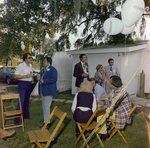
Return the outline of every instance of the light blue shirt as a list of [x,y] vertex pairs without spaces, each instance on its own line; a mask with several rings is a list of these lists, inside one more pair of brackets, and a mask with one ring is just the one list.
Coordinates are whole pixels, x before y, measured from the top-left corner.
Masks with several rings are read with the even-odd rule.
[[96,85],[94,88],[94,93],[96,97],[97,100],[101,98],[102,97],[106,96],[107,94],[104,88],[97,84]]

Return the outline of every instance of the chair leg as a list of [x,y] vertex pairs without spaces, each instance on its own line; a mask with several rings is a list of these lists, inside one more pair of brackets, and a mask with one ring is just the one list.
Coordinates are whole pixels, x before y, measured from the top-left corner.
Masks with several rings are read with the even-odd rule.
[[37,141],[36,143],[39,148],[43,148],[43,146]]
[[98,134],[96,133],[95,133],[98,139],[100,144],[101,144],[102,147],[104,147],[104,146]]
[[[81,135],[83,139],[86,143],[86,137],[85,139],[84,133],[82,133],[82,130],[80,126],[80,125],[77,124],[80,132],[80,134],[81,134],[83,135]],[[86,144],[87,146],[87,148],[90,148],[88,144]],[[80,135],[78,136],[79,138]]]
[[123,139],[125,143],[128,143],[124,137],[119,130],[117,130],[120,135]]
[[127,135],[123,132],[125,131],[121,131],[124,136],[125,136]]
[[107,140],[108,142],[110,140],[117,131],[116,128],[111,135]]
[[82,130],[79,124],[77,122],[77,125],[79,129],[80,133],[74,144],[75,146],[81,138],[83,133],[85,132],[85,129]]
[[23,131],[24,133],[24,128],[23,119],[23,115],[21,113],[21,117],[20,115],[22,121],[22,125]]
[[31,148],[34,148],[35,146],[35,144],[32,144]]
[[124,136],[125,134],[122,130],[122,133],[120,131],[116,126],[114,122],[110,122],[114,125],[113,126],[115,129],[113,133],[111,135],[107,140],[108,142],[116,132],[118,132],[120,136],[121,136],[125,143],[128,143],[122,134],[123,132]]

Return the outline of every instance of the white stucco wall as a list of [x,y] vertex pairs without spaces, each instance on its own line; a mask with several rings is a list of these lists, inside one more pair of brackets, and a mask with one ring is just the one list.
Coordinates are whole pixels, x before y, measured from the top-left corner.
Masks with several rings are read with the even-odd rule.
[[142,69],[144,70],[145,76],[145,85],[144,92],[146,93],[150,93],[150,56],[146,49],[142,51],[142,56],[143,54],[142,59],[142,61],[146,61],[143,63]]
[[71,56],[67,55],[68,54],[64,51],[65,52],[57,52],[53,55],[52,60],[53,58],[53,62],[52,65],[57,69],[58,73],[57,89],[60,92],[65,91],[71,89],[72,79],[72,66],[73,58]]
[[[72,75],[73,73],[73,72],[75,64],[79,62],[79,56],[81,53],[85,53],[87,56],[87,61],[89,65],[89,71],[90,77],[93,77],[96,71],[96,69],[95,69],[97,64],[101,64],[104,66],[108,65],[108,60],[109,58],[113,58],[114,60],[114,65],[117,66],[120,72],[121,76],[124,85],[125,87],[131,78],[132,78],[132,80],[129,85],[128,84],[127,90],[130,95],[134,95],[134,96],[138,94],[139,90],[140,77],[141,67],[139,70],[133,78],[132,77],[137,70],[141,63],[142,59],[142,51],[145,47],[147,45],[138,45],[140,46],[129,47],[117,48],[99,49],[80,50],[66,52],[69,54],[72,54],[73,58]],[[75,94],[76,92],[75,81],[75,77],[72,77],[72,94]]]

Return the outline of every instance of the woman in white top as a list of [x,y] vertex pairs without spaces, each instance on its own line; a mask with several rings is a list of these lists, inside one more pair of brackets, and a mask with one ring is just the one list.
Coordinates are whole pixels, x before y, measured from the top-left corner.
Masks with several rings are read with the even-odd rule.
[[[96,109],[96,98],[94,94],[93,93],[93,88],[92,84],[88,81],[85,81],[81,83],[80,88],[78,93],[76,93],[76,94],[73,101],[72,108],[71,108],[73,113],[73,117],[76,122],[83,123],[87,123],[89,119],[93,113]],[[80,132],[76,124],[76,134],[78,135]]]

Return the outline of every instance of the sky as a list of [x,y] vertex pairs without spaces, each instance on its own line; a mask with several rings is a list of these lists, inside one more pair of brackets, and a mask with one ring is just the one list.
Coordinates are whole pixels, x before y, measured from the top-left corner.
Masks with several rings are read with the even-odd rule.
[[4,1],[5,0],[0,0],[0,3],[3,3]]

